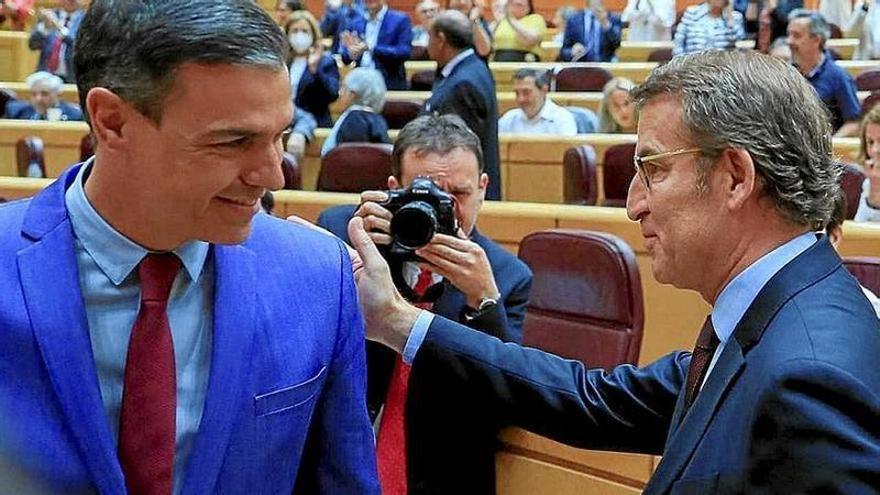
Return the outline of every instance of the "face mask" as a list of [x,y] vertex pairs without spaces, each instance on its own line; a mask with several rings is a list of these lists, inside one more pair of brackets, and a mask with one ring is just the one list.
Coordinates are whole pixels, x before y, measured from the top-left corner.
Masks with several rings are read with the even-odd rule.
[[289,41],[291,46],[295,52],[299,53],[306,52],[312,46],[313,40],[311,34],[304,32],[294,32],[289,35]]

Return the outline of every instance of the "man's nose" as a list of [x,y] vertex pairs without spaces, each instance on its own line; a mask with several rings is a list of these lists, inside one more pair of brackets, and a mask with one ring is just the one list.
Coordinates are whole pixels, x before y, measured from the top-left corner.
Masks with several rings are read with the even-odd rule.
[[249,185],[264,188],[270,190],[277,190],[282,188],[284,184],[284,180],[281,167],[281,163],[283,156],[283,152],[280,142],[264,147],[261,152],[249,155],[253,160],[244,178],[245,182]]
[[628,191],[626,203],[626,209],[628,218],[633,221],[637,221],[648,212],[647,203],[647,196],[645,188],[637,173],[631,180]]

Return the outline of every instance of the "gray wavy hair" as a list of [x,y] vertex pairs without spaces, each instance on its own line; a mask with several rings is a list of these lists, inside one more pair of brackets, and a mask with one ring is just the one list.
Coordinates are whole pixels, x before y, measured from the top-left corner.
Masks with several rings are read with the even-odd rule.
[[681,98],[683,124],[704,156],[699,162],[700,183],[704,185],[708,172],[724,150],[730,147],[746,150],[753,160],[765,194],[772,198],[781,214],[794,224],[822,228],[831,217],[840,186],[841,164],[832,157],[831,129],[827,110],[805,78],[792,67],[779,60],[754,52],[726,51],[706,51],[677,57],[654,70],[643,84],[631,92],[632,99],[640,109],[653,97],[666,94],[677,95]]

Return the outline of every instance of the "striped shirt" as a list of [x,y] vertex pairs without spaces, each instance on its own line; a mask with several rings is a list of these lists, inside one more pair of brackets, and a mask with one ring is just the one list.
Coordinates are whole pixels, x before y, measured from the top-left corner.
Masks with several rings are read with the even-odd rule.
[[745,38],[742,14],[734,10],[727,16],[713,17],[709,15],[709,3],[703,3],[687,8],[676,30],[673,40],[673,56],[696,52],[708,49],[734,49],[736,41]]

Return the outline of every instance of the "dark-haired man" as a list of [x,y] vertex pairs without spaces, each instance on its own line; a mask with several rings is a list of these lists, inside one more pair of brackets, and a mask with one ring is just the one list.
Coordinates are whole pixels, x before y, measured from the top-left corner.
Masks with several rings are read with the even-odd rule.
[[422,113],[454,114],[462,118],[467,125],[479,138],[483,155],[484,169],[489,179],[486,199],[501,200],[501,184],[497,121],[497,103],[495,82],[487,66],[474,52],[471,23],[466,15],[454,10],[446,10],[436,15],[431,24],[428,52],[430,57],[437,62],[439,70],[433,85],[431,97],[425,102]]
[[241,0],[93,0],[79,32],[75,59],[80,97],[97,142],[95,158],[72,168],[34,198],[0,207],[0,282],[0,461],[48,493],[266,493],[343,494],[378,493],[373,438],[365,408],[363,336],[347,254],[340,242],[260,213],[260,199],[267,190],[281,188],[281,138],[292,118],[286,40],[271,18],[255,3]]
[[[674,352],[640,368],[622,364],[609,372],[498,340],[408,305],[393,289],[390,276],[360,218],[352,219],[348,232],[363,261],[355,275],[369,336],[401,352],[415,370],[426,365],[438,371],[431,380],[436,401],[467,396],[463,406],[577,447],[664,455],[644,492],[649,495],[672,493],[876,493],[880,488],[880,431],[874,426],[880,422],[880,321],[825,236],[813,233],[828,222],[839,187],[840,164],[832,159],[828,120],[821,103],[805,79],[786,63],[754,52],[706,51],[677,57],[657,69],[631,94],[640,111],[635,175],[628,190],[627,215],[639,224],[656,281],[697,291],[712,307],[692,352]],[[451,472],[441,493],[467,493],[467,485]],[[435,424],[439,434],[459,427],[452,421]]]
[[550,75],[548,71],[541,71],[526,68],[517,70],[513,77],[513,86],[517,107],[506,112],[498,121],[499,132],[508,133],[548,134],[562,136],[572,136],[577,134],[577,126],[574,115],[570,111],[555,104],[548,96]]
[[[392,158],[392,176],[388,178],[389,189],[408,187],[417,176],[429,177],[454,198],[456,216],[460,229],[459,236],[437,234],[424,250],[424,263],[391,261],[392,268],[410,286],[416,286],[421,274],[431,276],[429,286],[417,301],[432,303],[432,311],[479,331],[508,342],[521,342],[523,320],[532,280],[531,271],[523,262],[477,231],[476,224],[489,179],[482,171],[482,154],[477,137],[460,118],[452,115],[436,116],[418,117],[402,129],[395,143]],[[495,418],[482,415],[480,411],[469,411],[458,421],[453,418],[461,409],[434,401],[434,391],[426,378],[437,372],[430,366],[412,369],[406,403],[407,453],[410,493],[422,493],[443,484],[439,482],[451,472],[469,482],[469,493],[494,493]],[[318,224],[347,240],[347,223],[353,214],[363,218],[377,244],[386,246],[391,240],[389,233],[391,212],[373,201],[386,197],[384,192],[364,192],[361,207],[342,206],[329,209],[320,216]],[[389,396],[396,353],[378,343],[367,342],[368,378],[368,406],[375,415]],[[455,434],[456,442],[433,438],[437,423],[453,420],[463,425]],[[384,467],[380,449],[380,474]],[[396,492],[382,483],[387,493]],[[380,447],[384,440],[380,429]]]

